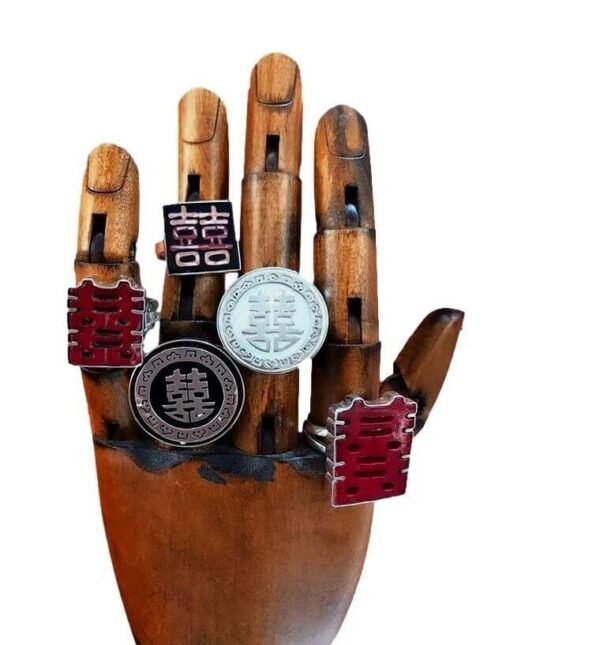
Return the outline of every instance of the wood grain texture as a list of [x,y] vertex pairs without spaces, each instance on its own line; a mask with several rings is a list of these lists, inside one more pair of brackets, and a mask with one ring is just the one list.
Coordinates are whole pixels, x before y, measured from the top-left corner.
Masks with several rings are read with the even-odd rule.
[[380,342],[367,345],[350,345],[326,343],[313,360],[312,375],[311,401],[309,418],[315,424],[324,426],[327,420],[329,407],[334,403],[341,401],[349,394],[355,394],[363,397],[367,400],[372,400],[378,398],[379,392],[380,368]]
[[96,445],[96,459],[104,519],[113,563],[132,630],[139,645],[327,645],[332,641],[345,617],[361,572],[369,538],[372,504],[336,510],[329,505],[330,490],[323,477],[301,475],[286,464],[276,464],[273,481],[261,482],[232,475],[222,475],[227,483],[217,484],[198,476],[199,463],[193,460],[159,473],[144,472],[124,453]]
[[[375,237],[373,229],[350,228],[348,229],[324,229],[315,235],[314,246],[315,278],[315,283],[325,298],[328,307],[329,323],[328,342],[365,344],[376,342],[379,337],[378,313],[377,275]],[[360,302],[360,308],[355,311],[349,311],[349,298]]]
[[[327,644],[332,641],[345,617],[361,572],[368,542],[373,506],[334,510],[329,503],[330,491],[323,474],[303,475],[286,463],[273,462],[273,479],[259,481],[251,476],[223,474],[218,482],[200,475],[201,460],[194,459],[162,471],[144,470],[125,450],[96,444],[95,449],[101,503],[107,536],[119,587],[136,642],[142,645],[236,644],[261,645]],[[143,453],[153,452],[157,464],[175,453],[141,438],[142,432],[131,418],[127,398],[129,370],[83,374],[95,439],[119,446],[140,446]],[[298,372],[282,375],[266,375],[250,398],[260,402],[255,408],[246,408],[250,427],[258,427],[258,411],[275,414],[287,428],[275,435],[275,440],[297,431],[297,397],[291,398],[292,410],[280,392],[297,389]],[[78,278],[93,276],[102,281],[113,282],[124,275],[140,279],[136,262],[76,262]],[[129,209],[123,217],[137,217],[137,210]],[[265,452],[260,445],[250,446],[250,452]],[[275,443],[274,452],[284,452],[285,446]],[[125,254],[131,239],[120,244]]]
[[[252,72],[248,100],[245,164],[245,175],[242,185],[241,233],[242,272],[266,266],[278,266],[299,270],[301,215],[301,186],[300,179],[302,108],[300,73],[295,61],[281,54],[270,54],[259,61]],[[246,399],[243,412],[230,435],[235,446],[246,451],[255,452],[264,450],[266,442],[276,453],[294,449],[298,439],[298,374],[267,374],[245,371]],[[267,442],[262,440],[268,433],[274,436]]]
[[[178,169],[178,200],[183,201],[227,199],[229,187],[229,153],[227,117],[224,105],[217,95],[203,88],[189,90],[181,99],[179,104]],[[224,274],[208,274],[196,276],[172,276],[165,272],[161,310],[160,341],[164,342],[182,337],[195,338],[218,342],[214,323],[218,306],[224,291]],[[198,177],[199,191],[194,191],[195,184],[189,181],[190,176]]]
[[[261,374],[262,378],[255,378],[256,372],[252,372],[246,368],[240,367],[245,385],[245,399],[238,424],[238,430],[234,435],[234,445],[239,449],[252,454],[275,454],[287,452],[296,446],[298,430],[298,397],[292,395],[299,390],[299,371],[295,370],[284,374]],[[265,436],[260,431],[267,418],[272,425],[272,436]],[[249,429],[242,433],[239,428]]]
[[365,120],[357,111],[345,106],[337,106],[325,113],[319,121],[315,138],[315,203],[318,229],[314,241],[314,261],[315,283],[323,295],[327,304],[330,321],[327,342],[313,360],[310,419],[316,425],[325,425],[329,406],[344,399],[349,394],[360,395],[368,399],[377,398],[379,391],[380,349],[378,334],[378,310],[376,252],[368,136]]
[[416,400],[419,405],[415,432],[419,432],[424,425],[444,383],[454,352],[463,323],[464,313],[458,310],[445,308],[431,312],[427,315],[410,337],[394,362],[394,373],[381,383],[381,393],[392,390]]
[[300,263],[301,199],[301,184],[298,177],[281,173],[265,173],[247,176],[242,183],[242,192],[243,214],[241,220],[241,241],[242,271],[246,272],[255,268],[277,266],[285,267],[298,271]]
[[[136,644],[148,645],[328,645],[335,637],[349,608],[364,563],[373,513],[372,504],[335,509],[330,506],[330,489],[323,472],[300,472],[294,465],[308,453],[287,451],[306,440],[298,432],[298,371],[278,376],[245,372],[247,399],[232,440],[248,454],[236,453],[223,444],[212,449],[227,464],[220,470],[205,469],[208,457],[164,449],[146,438],[132,419],[127,398],[129,370],[82,371],[91,419],[102,511],[112,560]],[[364,119],[353,109],[340,105],[322,116],[315,138],[315,199],[318,231],[315,240],[315,280],[326,299],[332,323],[328,340],[313,362],[310,419],[324,425],[329,406],[352,392],[371,400],[390,388],[417,399],[421,406],[417,428],[422,427],[444,381],[462,322],[462,311],[435,311],[422,322],[395,361],[394,374],[380,384],[374,217],[367,131]],[[262,59],[253,71],[249,98],[242,214],[243,270],[274,264],[298,269],[300,225],[300,155],[301,111],[300,76],[296,63],[283,55],[271,55]],[[101,146],[91,154],[84,180],[76,266],[76,278],[93,277],[102,282],[113,282],[125,275],[140,281],[134,257],[139,205],[137,169],[129,154],[115,146]],[[179,169],[179,198],[225,199],[228,189],[227,120],[221,100],[207,90],[191,90],[180,102]],[[214,317],[223,286],[221,276],[193,278],[193,302],[184,319],[180,315],[180,278],[165,278],[161,338],[191,337],[215,339]],[[106,233],[101,247],[92,243],[92,214],[106,214]],[[265,417],[270,418],[274,438],[266,447],[260,430]],[[199,194],[189,194],[187,175],[200,175]],[[247,468],[231,467],[231,456],[244,461]],[[266,140],[279,135],[278,154]],[[277,458],[257,456],[253,453],[286,453]]]
[[346,187],[355,187],[360,221],[355,225],[369,229],[374,228],[374,211],[372,187],[370,157],[367,128],[364,118],[351,107],[340,105],[331,109],[322,117],[317,128],[315,139],[315,206],[319,228],[333,229],[347,227]]
[[[134,260],[139,223],[139,180],[137,167],[127,151],[113,144],[101,144],[90,153],[82,186],[78,233],[77,260],[91,262],[126,262]],[[90,258],[94,215],[105,216],[105,232],[101,253],[95,258]]]
[[244,175],[266,172],[266,143],[268,134],[279,136],[280,144],[276,171],[290,174],[294,176],[298,176],[301,160],[302,106],[300,71],[294,60],[282,54],[269,54],[261,59],[253,69],[248,96],[247,124]]

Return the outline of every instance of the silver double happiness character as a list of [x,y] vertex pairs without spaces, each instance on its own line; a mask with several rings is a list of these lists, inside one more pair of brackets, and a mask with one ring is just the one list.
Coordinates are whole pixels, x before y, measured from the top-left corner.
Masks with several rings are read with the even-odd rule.
[[215,406],[215,402],[211,400],[206,373],[200,371],[195,367],[185,374],[178,368],[165,378],[167,403],[163,405],[163,409],[168,416],[176,420],[190,423],[194,421],[202,421],[212,412]]
[[313,356],[321,347],[327,334],[328,316],[325,302],[319,291],[295,271],[273,267],[253,270],[243,276],[230,287],[222,298],[217,315],[217,326],[219,335],[224,347],[238,362],[255,371],[270,373],[281,373],[293,370],[304,360]]

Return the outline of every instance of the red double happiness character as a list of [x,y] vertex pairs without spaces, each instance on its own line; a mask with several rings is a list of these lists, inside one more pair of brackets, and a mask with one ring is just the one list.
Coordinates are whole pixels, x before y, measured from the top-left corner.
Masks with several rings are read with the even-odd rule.
[[328,477],[332,486],[332,506],[344,506],[374,501],[404,494],[406,489],[411,446],[417,408],[417,403],[396,393],[387,393],[377,401],[365,401],[362,397],[352,396],[331,407],[328,428],[330,439],[327,446]]
[[134,367],[140,364],[143,358],[142,345],[144,329],[144,316],[146,301],[144,288],[135,286],[130,280],[124,279],[111,286],[98,285],[92,279],[85,279],[77,286],[68,290],[68,322],[69,334],[68,359],[71,364],[82,367],[95,368],[119,368]]

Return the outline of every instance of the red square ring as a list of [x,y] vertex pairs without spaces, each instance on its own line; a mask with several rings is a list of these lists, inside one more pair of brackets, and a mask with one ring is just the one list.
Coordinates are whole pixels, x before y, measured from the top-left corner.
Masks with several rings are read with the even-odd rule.
[[123,279],[114,285],[108,286],[99,285],[90,279],[84,279],[78,286],[69,289],[68,302],[68,323],[69,333],[68,358],[70,363],[77,366],[95,368],[119,368],[134,367],[142,362],[143,354],[142,349],[145,302],[145,292],[143,288],[136,286],[128,279]]
[[413,432],[416,421],[417,403],[399,394],[389,392],[376,401],[366,401],[360,396],[351,396],[330,408],[327,426],[330,437],[326,450],[328,475],[332,488],[332,506],[344,506],[369,502],[404,494],[406,490],[409,462]]

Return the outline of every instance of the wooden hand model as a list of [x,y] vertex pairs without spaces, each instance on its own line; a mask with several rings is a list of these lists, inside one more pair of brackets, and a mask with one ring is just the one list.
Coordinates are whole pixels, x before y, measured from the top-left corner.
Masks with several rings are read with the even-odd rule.
[[[81,367],[91,420],[103,517],[117,580],[136,643],[143,645],[314,645],[331,643],[341,626],[359,580],[369,540],[374,500],[404,493],[412,436],[422,428],[444,382],[462,323],[463,312],[444,308],[427,315],[396,358],[394,373],[381,383],[375,231],[368,136],[364,118],[352,108],[338,105],[322,115],[315,137],[315,195],[314,286],[299,276],[302,112],[300,71],[293,60],[276,53],[262,58],[252,72],[249,92],[240,235],[241,281],[225,291],[225,273],[240,268],[228,200],[228,120],[222,100],[206,89],[192,89],[179,103],[179,203],[165,209],[165,241],[156,246],[167,267],[160,316],[160,347],[143,355],[143,331],[157,311],[142,289],[135,252],[138,229],[138,170],[128,152],[114,145],[102,145],[91,152],[84,177],[76,263],[76,285],[69,295],[70,360]],[[298,362],[313,355],[310,417],[298,420]]]

